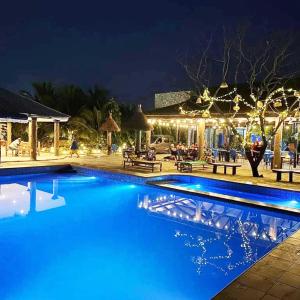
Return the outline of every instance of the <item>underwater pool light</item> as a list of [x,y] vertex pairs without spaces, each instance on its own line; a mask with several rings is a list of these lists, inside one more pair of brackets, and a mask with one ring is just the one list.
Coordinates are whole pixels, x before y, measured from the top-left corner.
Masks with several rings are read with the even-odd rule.
[[133,184],[132,184],[128,186],[130,187],[128,188],[135,188],[137,186]]

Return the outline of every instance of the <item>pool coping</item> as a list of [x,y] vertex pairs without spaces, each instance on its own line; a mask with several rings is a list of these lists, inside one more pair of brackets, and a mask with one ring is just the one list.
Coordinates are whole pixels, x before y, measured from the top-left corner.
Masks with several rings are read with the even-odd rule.
[[192,195],[199,196],[204,196],[215,199],[215,200],[226,201],[234,202],[240,204],[244,204],[261,208],[265,208],[270,210],[283,211],[287,213],[292,214],[300,215],[300,209],[286,207],[278,205],[272,204],[267,204],[263,202],[251,200],[244,198],[232,196],[220,194],[219,193],[200,191],[191,189],[183,187],[175,186],[171,184],[166,183],[162,183],[158,181],[147,181],[146,183],[150,185],[156,186],[170,190],[181,192],[184,192]]

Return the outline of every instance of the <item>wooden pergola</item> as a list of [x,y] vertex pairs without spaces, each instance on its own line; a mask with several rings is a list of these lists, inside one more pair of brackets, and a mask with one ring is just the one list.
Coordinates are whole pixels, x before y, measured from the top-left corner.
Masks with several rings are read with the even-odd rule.
[[28,139],[30,150],[30,157],[33,161],[37,159],[37,123],[40,122],[54,123],[54,155],[59,156],[59,148],[60,126],[60,122],[68,122],[69,116],[60,112],[50,108],[29,98],[16,94],[5,89],[0,88],[0,123],[7,123],[7,135],[6,140],[8,146],[12,141],[12,127],[13,123],[27,123],[29,127]]
[[[198,108],[195,99],[190,99],[184,102],[158,108],[146,114],[150,124],[154,126],[156,125],[164,127],[165,126],[176,129],[176,137],[178,134],[179,130],[186,130],[188,133],[188,137],[190,137],[191,130],[196,132],[196,142],[199,147],[199,157],[202,157],[204,153],[205,137],[205,130],[208,128],[214,128],[216,123],[222,123],[222,120],[230,119],[235,123],[236,127],[242,129],[246,129],[248,107],[241,105],[241,109],[237,114],[236,112],[233,120],[232,118],[233,113],[232,108],[228,107],[228,103],[223,103],[221,108],[217,105],[215,105],[211,108],[209,117],[204,117],[200,114],[190,115],[180,114],[180,108],[182,107],[187,111],[192,111]],[[283,124],[282,124],[274,137],[274,168],[281,168],[281,156],[280,152],[282,137]],[[266,121],[271,124],[276,124],[278,121],[278,117],[271,112],[266,113]]]

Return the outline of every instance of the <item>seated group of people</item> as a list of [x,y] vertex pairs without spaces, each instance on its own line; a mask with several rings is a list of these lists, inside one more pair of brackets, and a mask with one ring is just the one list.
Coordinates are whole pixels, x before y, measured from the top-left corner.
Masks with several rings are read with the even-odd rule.
[[177,161],[186,160],[196,160],[198,157],[198,146],[197,144],[193,144],[189,147],[182,143],[178,143],[177,145],[173,144],[170,145],[170,152],[171,156],[167,158]]

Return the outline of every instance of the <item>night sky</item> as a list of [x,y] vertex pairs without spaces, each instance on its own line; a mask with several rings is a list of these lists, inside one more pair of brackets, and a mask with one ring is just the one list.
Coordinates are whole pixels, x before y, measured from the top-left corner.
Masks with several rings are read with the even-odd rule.
[[300,29],[299,6],[298,1],[265,1],[261,0],[243,1],[188,0],[132,1],[93,1],[89,0],[77,1],[56,0],[48,1],[21,0],[1,2],[0,25],[0,86],[16,91],[30,88],[31,82],[49,80],[57,84],[71,83],[78,84],[85,88],[98,84],[111,90],[112,94],[124,101],[141,102],[147,107],[151,107],[154,93],[188,88],[189,83],[177,61],[179,54],[185,51],[202,32],[214,30],[222,25],[234,26],[246,21],[256,25],[271,29]]

